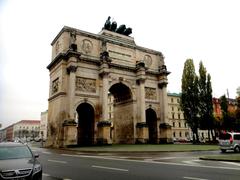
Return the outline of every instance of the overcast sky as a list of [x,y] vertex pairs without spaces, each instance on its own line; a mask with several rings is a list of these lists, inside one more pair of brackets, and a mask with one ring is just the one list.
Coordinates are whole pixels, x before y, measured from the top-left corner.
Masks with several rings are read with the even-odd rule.
[[236,90],[240,85],[240,1],[236,0],[123,0],[119,1],[107,0],[68,0],[64,1],[56,0],[0,0],[0,122],[4,127],[20,120],[27,119],[39,120],[41,112],[45,111],[48,107],[49,73],[46,67],[51,62],[51,42],[61,29],[65,25],[96,34],[100,32],[108,16],[111,16],[119,24],[126,24],[127,27],[132,27],[133,31],[131,35],[134,38],[137,45],[160,51],[164,54],[167,67],[171,73],[168,77],[169,82],[168,91],[179,93],[181,89],[181,79],[184,63],[189,57],[194,60],[196,70],[198,73],[198,65],[201,60],[212,77],[213,96],[218,97],[226,93],[228,88],[231,99],[236,97]]

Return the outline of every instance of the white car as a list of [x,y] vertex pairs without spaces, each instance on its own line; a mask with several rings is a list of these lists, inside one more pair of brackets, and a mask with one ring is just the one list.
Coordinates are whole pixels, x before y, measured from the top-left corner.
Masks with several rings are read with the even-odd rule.
[[234,150],[234,152],[240,152],[240,133],[234,132],[226,132],[221,134],[220,133],[219,140],[219,144],[220,148],[223,153],[227,151],[228,150]]

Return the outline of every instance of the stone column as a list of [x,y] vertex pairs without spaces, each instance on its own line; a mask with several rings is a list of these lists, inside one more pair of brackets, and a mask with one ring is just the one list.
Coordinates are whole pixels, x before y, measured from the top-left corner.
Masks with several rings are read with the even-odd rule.
[[146,115],[145,108],[146,110],[145,105],[145,79],[141,79],[139,80],[140,92],[140,110],[141,112],[140,117],[141,115],[140,119],[140,122],[146,122]]
[[75,111],[74,106],[75,91],[75,87],[76,75],[75,73],[77,69],[77,66],[71,65],[67,67],[67,71],[69,75],[69,90],[68,94],[69,98],[69,111],[70,119],[75,119],[74,114]]
[[108,109],[108,91],[109,85],[108,81],[109,69],[109,64],[111,61],[110,59],[107,51],[103,51],[100,56],[100,60],[101,64],[100,67],[99,74],[102,78],[102,95],[101,93],[102,99],[102,116],[100,120],[97,125],[98,127],[98,134],[97,143],[100,144],[111,144],[112,142],[110,137],[110,133],[111,123],[109,120]]
[[145,103],[145,78],[146,80],[145,73],[146,70],[144,62],[140,62],[138,63],[137,64],[137,68],[136,66],[137,72],[137,83],[139,86],[140,91],[139,97],[140,95],[140,102],[138,103],[140,107],[140,122],[138,121],[137,125],[136,123],[137,137],[136,142],[139,143],[147,143],[149,138],[148,130],[148,126],[146,123],[146,113],[145,108],[146,110]]
[[109,86],[108,79],[108,75],[109,73],[108,72],[104,72],[100,75],[102,75],[102,120],[105,121],[109,120],[108,113],[108,90]]
[[168,85],[167,75],[171,73],[169,72],[168,72],[165,65],[163,65],[159,70],[160,72],[158,85],[160,90],[160,121],[159,130],[160,128],[159,139],[160,143],[172,143],[172,134],[171,125],[169,125],[168,114],[168,109],[167,90],[167,83]]

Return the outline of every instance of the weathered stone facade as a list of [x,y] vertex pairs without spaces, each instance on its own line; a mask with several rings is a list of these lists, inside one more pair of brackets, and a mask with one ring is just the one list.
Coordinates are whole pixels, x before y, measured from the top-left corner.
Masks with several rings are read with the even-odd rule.
[[[168,125],[167,82],[167,76],[169,73],[166,68],[163,55],[159,52],[138,46],[134,43],[134,38],[106,30],[102,30],[99,34],[94,34],[65,26],[52,42],[52,60],[48,67],[50,74],[50,80],[48,118],[48,138],[47,145],[58,147],[70,145],[86,145],[97,144],[126,143],[130,144],[137,143],[153,143],[172,142],[171,129]],[[113,106],[114,117],[112,121],[109,121],[109,106],[108,97],[110,93],[114,98]]]

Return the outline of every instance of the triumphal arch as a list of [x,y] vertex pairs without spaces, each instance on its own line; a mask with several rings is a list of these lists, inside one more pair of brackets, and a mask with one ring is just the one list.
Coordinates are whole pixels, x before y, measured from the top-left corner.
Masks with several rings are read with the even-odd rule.
[[52,60],[48,67],[50,74],[50,83],[48,117],[48,135],[47,146],[61,147],[71,145],[115,144],[154,143],[167,143],[172,142],[172,138],[171,127],[168,123],[167,84],[168,84],[167,77],[169,73],[164,62],[164,57],[161,52],[149,49],[136,45],[134,38],[130,36],[132,29],[122,25],[117,28],[116,22],[111,23],[109,18],[99,34],[95,34],[69,27],[64,26],[52,42]]

